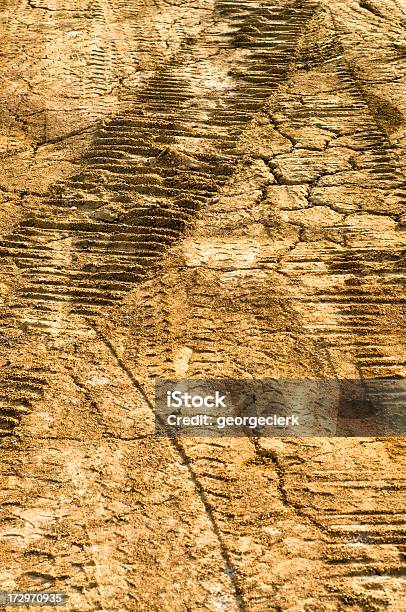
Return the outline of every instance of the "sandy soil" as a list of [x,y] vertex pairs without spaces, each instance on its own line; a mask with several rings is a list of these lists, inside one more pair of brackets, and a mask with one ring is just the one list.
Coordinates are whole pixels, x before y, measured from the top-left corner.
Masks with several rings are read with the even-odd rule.
[[[0,0],[0,195],[1,269],[0,444],[1,448],[0,589],[66,591],[69,612],[108,611],[400,611],[405,608],[405,438],[157,438],[154,431],[154,383],[157,378],[405,378],[404,304],[406,96],[406,4],[392,0],[171,0]],[[404,411],[404,394],[401,387],[395,405]]]

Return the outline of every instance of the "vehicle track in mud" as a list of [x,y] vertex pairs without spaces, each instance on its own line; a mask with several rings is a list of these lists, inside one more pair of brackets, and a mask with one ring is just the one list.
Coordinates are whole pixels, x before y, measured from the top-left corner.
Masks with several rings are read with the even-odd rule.
[[[41,214],[24,220],[10,237],[3,240],[1,255],[12,258],[26,279],[14,302],[9,305],[9,316],[13,320],[17,311],[21,323],[51,331],[70,315],[97,316],[100,310],[115,303],[138,282],[167,246],[174,242],[192,219],[195,211],[215,195],[231,174],[238,158],[234,150],[239,136],[252,115],[286,78],[302,28],[315,9],[315,2],[306,3],[304,9],[278,7],[258,8],[256,2],[237,5],[218,2],[215,9],[234,31],[222,37],[216,34],[206,36],[206,46],[201,41],[196,53],[187,48],[181,50],[181,59],[153,75],[136,95],[134,109],[105,123],[97,132],[90,149],[84,155],[81,173],[59,186],[55,186],[44,203],[39,203]],[[236,73],[224,93],[218,76],[214,76],[214,96],[210,83],[211,69],[198,57],[212,47],[245,49],[247,56],[233,66]],[[16,410],[12,415],[3,417],[4,433],[19,421]],[[94,18],[98,19],[100,12],[92,5]],[[99,63],[92,57],[92,63],[98,71]],[[207,95],[201,95],[207,80]],[[69,247],[60,249],[59,244],[65,242]],[[197,154],[194,147],[207,152]],[[75,259],[80,259],[80,266],[75,266]],[[61,316],[61,302],[65,312]]]
[[[267,182],[259,180],[260,199],[271,197],[267,191],[300,186],[308,201],[336,212],[328,192],[337,187],[348,191],[361,180],[402,198],[404,183],[393,150],[342,58],[343,50],[335,34],[319,50],[318,64],[332,66],[339,90],[338,102],[331,96],[303,94],[294,99],[277,91],[291,77],[293,65],[306,62],[306,55],[294,54],[319,4],[312,2],[263,3],[253,2],[215,2],[216,9],[202,37],[184,42],[171,60],[154,71],[136,90],[122,86],[127,108],[98,128],[91,144],[80,160],[80,172],[52,187],[46,196],[35,201],[42,214],[30,214],[2,243],[2,255],[12,258],[21,273],[18,289],[6,306],[1,333],[14,344],[10,354],[28,341],[19,337],[21,328],[29,339],[65,337],[78,347],[96,327],[102,363],[117,362],[127,395],[135,380],[143,379],[148,397],[152,378],[173,373],[170,329],[172,285],[149,279],[168,248],[178,243],[197,217],[216,207],[218,197],[239,171],[242,154],[240,144],[245,128],[271,97],[269,116],[276,131],[283,135],[302,128],[316,115],[321,131],[333,133],[328,146],[295,148],[260,158],[268,172]],[[403,530],[399,477],[391,484],[391,465],[384,462],[376,482],[358,467],[365,457],[356,445],[348,443],[352,466],[340,465],[332,452],[318,473],[312,464],[313,445],[290,442],[295,451],[276,453],[269,441],[259,440],[255,448],[249,440],[198,442],[188,440],[174,443],[192,477],[223,549],[226,573],[233,580],[227,605],[250,609],[292,609],[298,562],[306,545],[306,577],[299,592],[300,601],[328,609],[379,609],[396,604]],[[359,209],[344,204],[337,214],[318,224],[324,244],[305,237],[316,224],[303,206],[282,220],[299,228],[299,234],[285,255],[261,260],[258,268],[273,268],[283,279],[288,307],[298,313],[300,334],[310,353],[322,345],[332,364],[314,366],[313,373],[340,377],[340,359],[349,350],[348,360],[359,376],[396,376],[402,374],[403,360],[393,357],[394,336],[384,321],[388,314],[386,294],[401,282],[401,236],[394,231],[401,212],[389,210],[389,247],[375,227],[358,229],[347,216]],[[10,461],[21,443],[15,437],[22,419],[33,413],[53,374],[40,365],[15,366],[13,361],[5,370],[6,397],[1,419]],[[117,340],[101,332],[108,311],[141,283],[141,334],[146,376],[116,350]],[[213,320],[204,313],[217,299],[215,290],[189,288],[197,310],[192,316],[201,355],[186,376],[218,375],[224,341],[220,331],[213,341]],[[256,326],[246,337],[265,344],[276,317],[270,316],[253,275],[244,279],[236,299],[255,312]],[[394,493],[375,514],[361,512],[365,499],[354,494],[353,470],[357,470],[368,500],[383,489],[381,481]],[[93,51],[92,96],[105,81],[103,52]],[[327,155],[334,146],[364,153],[354,162]],[[289,561],[289,569],[275,572],[268,546],[276,546],[278,556]],[[78,373],[76,380],[83,387],[89,406],[104,404]],[[323,497],[345,492],[350,482],[352,487],[339,508],[323,503]],[[115,418],[99,407],[107,438],[116,432]],[[384,593],[375,594],[371,574],[387,577]],[[324,582],[312,593],[314,578],[320,571]],[[347,544],[356,542],[370,551],[360,554]],[[291,544],[278,544],[282,532],[290,533]],[[392,276],[382,285],[382,261]],[[400,309],[405,300],[400,294],[390,307]],[[295,467],[307,459],[307,473]],[[321,291],[313,280],[323,278]],[[94,2],[94,19],[101,15]],[[124,580],[121,595],[130,587]],[[111,604],[97,601],[102,610]]]

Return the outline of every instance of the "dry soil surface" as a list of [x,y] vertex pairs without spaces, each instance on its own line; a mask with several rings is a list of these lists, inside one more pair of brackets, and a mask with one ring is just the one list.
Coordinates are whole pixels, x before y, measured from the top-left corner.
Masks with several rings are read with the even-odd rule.
[[[405,610],[405,445],[403,437],[157,439],[154,422],[154,382],[156,378],[405,378],[404,292],[406,115],[406,3],[397,0],[0,0],[0,220],[2,267],[0,272],[1,398],[0,584],[3,590],[67,591],[69,611],[272,611],[307,612]],[[401,386],[393,402],[403,410],[406,396]]]

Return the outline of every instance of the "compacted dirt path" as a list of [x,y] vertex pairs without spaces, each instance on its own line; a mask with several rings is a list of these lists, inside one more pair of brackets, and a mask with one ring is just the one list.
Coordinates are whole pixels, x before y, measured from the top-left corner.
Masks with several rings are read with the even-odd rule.
[[154,435],[154,383],[157,378],[397,378],[391,397],[382,397],[390,418],[399,421],[405,406],[404,279],[405,215],[406,7],[398,1],[220,0],[77,0],[0,1],[2,36],[0,142],[1,317],[0,420],[1,465],[0,568],[1,589],[67,591],[69,610],[281,610],[402,610],[405,592],[404,438],[375,431],[369,438],[159,438]]

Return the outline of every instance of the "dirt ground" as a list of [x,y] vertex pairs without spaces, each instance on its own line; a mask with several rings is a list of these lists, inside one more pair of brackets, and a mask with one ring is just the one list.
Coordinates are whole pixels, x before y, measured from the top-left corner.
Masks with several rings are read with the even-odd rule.
[[[0,381],[0,591],[66,591],[69,611],[250,611],[309,612],[405,610],[405,437],[265,438],[160,438],[155,435],[154,386],[156,378],[405,379],[405,328],[406,2],[389,0],[0,0],[0,222],[2,267],[0,273]],[[404,411],[406,393],[401,389],[392,402]]]

